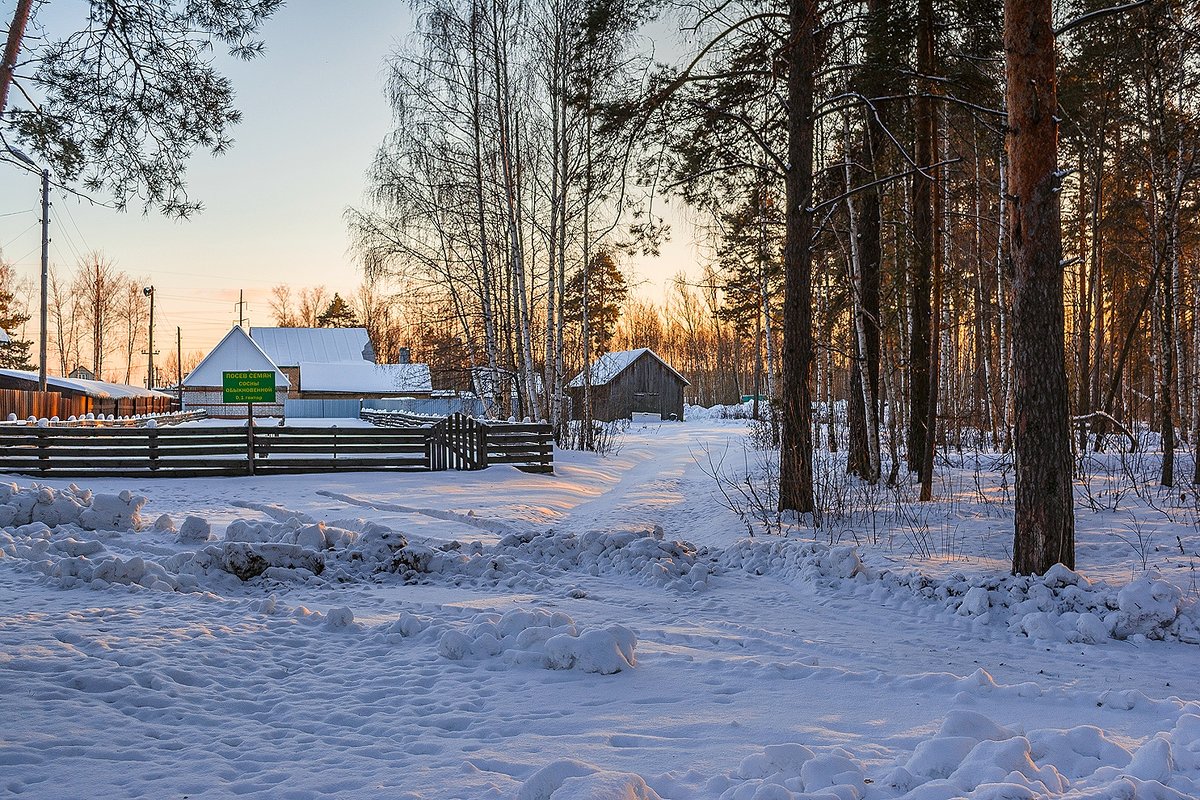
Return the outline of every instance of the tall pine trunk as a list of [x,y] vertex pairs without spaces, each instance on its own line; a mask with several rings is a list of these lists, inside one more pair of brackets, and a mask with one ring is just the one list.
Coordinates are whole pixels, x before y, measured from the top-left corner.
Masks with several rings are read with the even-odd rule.
[[785,182],[786,205],[784,259],[785,283],[781,394],[782,418],[779,508],[804,513],[815,511],[812,460],[813,433],[810,377],[813,365],[812,320],[812,212],[815,74],[818,70],[817,26],[818,20],[817,0],[791,0],[789,16],[791,35],[787,53],[788,137],[788,169]]
[[907,456],[910,470],[921,472],[927,449],[927,438],[934,434],[928,428],[930,412],[931,349],[934,344],[931,340],[931,279],[934,263],[933,180],[928,168],[933,162],[935,139],[934,109],[929,80],[935,65],[933,0],[920,0],[918,8],[918,34],[917,51],[919,96],[914,107],[915,159],[921,170],[914,175],[912,183],[912,244],[909,366],[910,372],[910,390],[908,443]]
[[1015,527],[1012,570],[1016,574],[1041,574],[1058,562],[1074,569],[1074,525],[1069,417],[1065,357],[1063,279],[1057,155],[1057,92],[1052,0],[1005,0],[1004,42],[1006,55],[1007,138],[1011,211],[1011,249],[1014,267],[1013,350],[1015,436]]

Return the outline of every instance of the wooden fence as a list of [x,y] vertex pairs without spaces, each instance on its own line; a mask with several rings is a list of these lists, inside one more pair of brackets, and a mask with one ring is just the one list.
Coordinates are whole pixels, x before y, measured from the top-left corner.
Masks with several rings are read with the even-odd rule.
[[553,472],[553,449],[549,425],[486,425],[456,414],[442,423],[404,428],[355,428],[276,426],[167,427],[145,428],[0,426],[0,472],[26,474],[42,477],[185,477],[312,473],[343,471],[379,471],[476,470],[495,464],[510,464],[528,472]]
[[174,398],[163,396],[153,396],[114,398],[98,398],[74,395],[65,395],[58,392],[41,392],[18,389],[0,389],[0,421],[14,414],[17,419],[26,419],[31,416],[41,419],[59,418],[65,420],[72,416],[80,417],[90,414],[117,417],[167,413],[176,409],[178,403]]

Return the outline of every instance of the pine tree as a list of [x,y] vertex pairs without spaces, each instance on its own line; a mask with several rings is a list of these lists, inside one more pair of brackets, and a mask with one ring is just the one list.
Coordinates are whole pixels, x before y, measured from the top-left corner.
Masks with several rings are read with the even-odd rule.
[[15,277],[11,266],[0,262],[0,325],[7,337],[7,341],[0,342],[0,368],[30,370],[34,368],[30,358],[32,341],[17,339],[16,334],[29,319],[28,315],[21,312],[16,303],[15,293],[12,288]]
[[318,317],[317,322],[318,327],[335,328],[342,328],[359,327],[360,323],[352,308],[339,294],[335,293],[334,297]]
[[[602,248],[592,259],[588,273],[588,311],[589,331],[594,357],[608,352],[628,293],[628,287],[619,265],[611,251]],[[580,270],[573,276],[566,289],[566,309],[568,317],[577,323],[582,321],[584,272]]]
[[1012,572],[1019,574],[1041,574],[1057,563],[1075,567],[1072,468],[1064,346],[1064,310],[1057,135],[1056,57],[1051,0],[1005,0],[1005,41],[1007,76],[1008,154],[1011,172],[1010,206],[1014,271],[1013,354],[1015,385],[1015,524]]
[[4,56],[0,68],[0,130],[22,142],[60,180],[83,183],[89,190],[108,189],[120,207],[133,197],[172,216],[186,216],[200,209],[200,204],[188,198],[184,175],[189,155],[201,148],[218,155],[232,144],[229,128],[240,119],[231,82],[215,68],[211,50],[223,43],[234,57],[249,59],[261,53],[264,45],[253,36],[284,0],[205,0],[140,2],[136,0],[107,0],[90,3],[85,26],[60,40],[44,35],[37,16],[44,3],[19,0],[6,30]]

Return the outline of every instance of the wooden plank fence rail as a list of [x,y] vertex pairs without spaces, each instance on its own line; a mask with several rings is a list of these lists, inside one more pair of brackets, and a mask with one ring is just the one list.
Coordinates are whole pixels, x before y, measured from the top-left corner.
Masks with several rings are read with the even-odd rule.
[[244,425],[203,427],[41,427],[25,425],[0,425],[0,472],[47,477],[182,477],[363,471],[479,470],[495,464],[508,464],[529,472],[549,473],[553,472],[553,439],[549,425],[484,423],[457,413],[435,425],[377,428],[341,427],[255,426],[251,433]]

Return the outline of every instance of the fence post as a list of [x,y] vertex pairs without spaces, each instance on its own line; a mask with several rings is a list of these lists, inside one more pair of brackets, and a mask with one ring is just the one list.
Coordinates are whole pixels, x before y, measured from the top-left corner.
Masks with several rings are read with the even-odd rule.
[[254,434],[253,411],[252,403],[248,403],[247,426],[247,473],[252,477],[255,473],[255,451]]
[[489,444],[488,435],[488,429],[486,424],[482,424],[475,420],[475,433],[476,469],[485,469],[489,467],[489,457],[488,448]]
[[149,444],[149,451],[150,467],[151,471],[157,471],[159,467],[158,458],[158,453],[157,428],[148,428]]
[[38,457],[39,461],[38,468],[40,473],[44,474],[50,467],[49,440],[48,442],[49,428],[36,427]]

